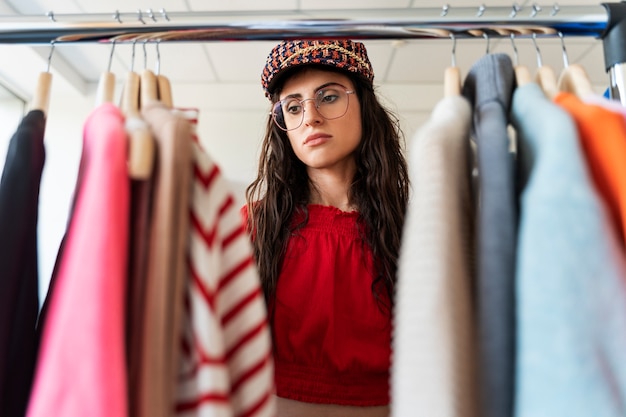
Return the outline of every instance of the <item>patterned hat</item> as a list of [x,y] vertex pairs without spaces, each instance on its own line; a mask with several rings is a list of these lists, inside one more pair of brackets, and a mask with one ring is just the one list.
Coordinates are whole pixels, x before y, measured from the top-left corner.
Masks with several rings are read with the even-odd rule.
[[268,57],[262,73],[261,80],[265,95],[270,99],[277,78],[288,69],[297,66],[308,64],[326,65],[361,75],[372,83],[374,76],[373,70],[365,47],[362,43],[348,40],[289,40],[280,43],[272,49]]

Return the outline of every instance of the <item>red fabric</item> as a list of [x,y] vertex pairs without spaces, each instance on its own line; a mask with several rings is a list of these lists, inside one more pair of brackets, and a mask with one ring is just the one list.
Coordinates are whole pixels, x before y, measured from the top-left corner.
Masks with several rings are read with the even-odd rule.
[[[275,309],[272,328],[275,345],[275,372],[277,396],[306,402],[361,406],[389,405],[389,374],[391,347],[391,323],[389,314],[382,311],[372,293],[373,269],[371,252],[360,238],[357,212],[343,212],[333,207],[309,205],[309,223],[290,240],[278,282],[275,302],[270,308]],[[297,215],[293,222],[297,222],[302,218]]]

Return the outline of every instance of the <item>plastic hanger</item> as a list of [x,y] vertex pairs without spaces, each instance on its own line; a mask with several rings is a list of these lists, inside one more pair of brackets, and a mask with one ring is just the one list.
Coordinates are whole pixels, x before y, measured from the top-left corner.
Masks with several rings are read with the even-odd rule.
[[31,100],[30,110],[39,110],[43,112],[45,118],[48,114],[49,103],[52,80],[52,74],[50,71],[52,55],[53,55],[55,43],[52,40],[51,47],[47,62],[47,68],[45,72],[40,73],[37,82],[32,101]]
[[131,67],[125,81],[122,97],[121,108],[127,119],[126,124],[129,143],[128,148],[128,164],[129,176],[134,179],[147,179],[151,176],[155,151],[155,144],[151,133],[147,125],[141,120],[139,111],[140,77],[134,70],[135,46],[137,40],[135,39],[133,43]]
[[557,87],[559,91],[572,93],[581,98],[587,97],[595,94],[590,80],[584,68],[578,64],[570,64],[568,59],[563,37],[563,33],[559,32],[559,36],[561,40],[564,66],[563,70],[559,77]]
[[107,71],[103,72],[99,80],[96,97],[96,105],[100,105],[104,103],[108,103],[113,102],[114,97],[115,85],[115,75],[111,71],[111,67],[113,55],[115,47],[115,40],[113,40],[111,51],[108,64]]
[[456,40],[455,36],[451,32],[450,37],[452,38],[453,44],[451,60],[451,66],[447,67],[444,71],[444,97],[457,96],[461,95],[461,77],[460,70],[456,63]]

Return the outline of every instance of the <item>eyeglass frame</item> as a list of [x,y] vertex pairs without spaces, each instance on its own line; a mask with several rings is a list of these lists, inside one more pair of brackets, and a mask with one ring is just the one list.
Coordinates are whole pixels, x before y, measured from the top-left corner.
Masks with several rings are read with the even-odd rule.
[[331,86],[336,86],[341,88],[345,92],[347,96],[347,100],[346,109],[342,115],[336,117],[330,118],[325,117],[319,110],[319,106],[315,103],[316,97],[309,98],[301,100],[298,100],[294,97],[290,98],[298,101],[301,106],[302,104],[302,118],[298,126],[290,129],[285,129],[279,125],[279,124],[276,120],[274,109],[279,103],[281,103],[289,98],[285,98],[276,102],[272,106],[272,111],[269,112],[269,114],[272,118],[273,123],[280,129],[285,132],[295,130],[302,126],[304,119],[304,114],[306,111],[304,104],[307,101],[313,100],[316,109],[320,115],[324,120],[334,120],[338,119],[346,115],[350,102],[348,97],[352,94],[356,94],[356,91],[347,89],[346,87],[340,84],[336,83],[332,83],[317,90],[315,94],[317,96],[318,93]]

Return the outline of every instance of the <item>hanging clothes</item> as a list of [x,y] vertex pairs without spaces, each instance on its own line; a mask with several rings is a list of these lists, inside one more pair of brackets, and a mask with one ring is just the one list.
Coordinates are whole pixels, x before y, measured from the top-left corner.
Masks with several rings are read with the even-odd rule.
[[579,142],[579,135],[575,123],[565,110],[548,100],[537,85],[529,84],[515,90],[511,115],[519,137],[519,156],[523,186],[520,202],[520,219],[516,293],[517,297],[518,341],[516,373],[515,417],[549,417],[557,416],[580,417],[594,416],[613,417],[626,415],[626,285],[626,260],[618,236],[620,231],[612,226],[609,213],[595,188]]
[[126,270],[127,257],[129,186],[126,163],[126,136],[123,125],[123,117],[117,108],[110,104],[103,104],[92,112],[84,126],[83,147],[71,219],[48,294],[48,310],[45,319],[33,386],[29,402],[27,416],[34,417],[54,415],[65,417],[122,417],[127,415],[124,339]]
[[463,417],[477,416],[476,386],[475,327],[473,298],[474,272],[474,205],[471,180],[473,157],[469,139],[472,112],[469,102],[462,96],[453,96],[441,99],[433,110],[429,119],[415,134],[410,144],[409,153],[410,180],[414,191],[407,210],[399,259],[394,324],[392,367],[392,416]]
[[[153,205],[152,203],[154,184],[152,177],[145,179],[131,179],[130,204],[130,225],[129,248],[126,331],[126,347],[128,378],[128,398],[130,415],[137,415],[141,375],[141,370],[143,351],[143,328],[145,320],[145,298],[147,281],[148,258],[151,239],[151,230]],[[147,125],[141,118],[134,116],[127,116],[125,122],[127,132],[137,129],[147,129]]]
[[150,241],[144,299],[142,346],[139,387],[133,417],[170,417],[174,411],[178,361],[180,353],[180,340],[184,296],[186,243],[189,231],[188,206],[191,183],[191,133],[189,123],[182,118],[176,116],[158,102],[154,101],[141,108],[142,117],[148,124],[156,142],[157,149],[153,177],[154,184],[151,220]]
[[[252,248],[237,208],[231,187],[218,166],[202,146],[194,132],[192,145],[193,163],[193,186],[190,198],[189,213],[191,224],[187,256],[189,272],[186,282],[184,332],[181,339],[183,350],[179,372],[176,415],[181,417],[228,416],[274,416],[276,412],[274,396],[274,378],[271,343],[266,309],[259,278],[252,254]],[[197,111],[190,109],[174,110],[185,116],[194,127],[197,122]]]
[[623,249],[626,244],[626,165],[623,160],[626,153],[626,126],[622,115],[611,111],[599,105],[588,104],[570,93],[560,93],[554,98],[555,102],[570,113],[574,119],[578,128],[582,145],[595,185],[606,202],[614,225],[619,231],[618,236]]
[[463,95],[469,99],[473,107],[473,120],[472,133],[476,142],[479,178],[477,229],[477,303],[478,361],[480,368],[479,396],[481,407],[480,417],[510,417],[513,412],[515,343],[515,299],[514,286],[517,231],[517,216],[514,154],[510,150],[510,139],[507,131],[508,115],[514,87],[514,71],[509,56],[504,54],[487,54],[479,59],[472,67],[464,82]]
[[22,417],[25,413],[29,397],[37,352],[38,338],[36,332],[36,326],[39,306],[38,297],[38,267],[37,234],[39,194],[42,172],[45,160],[44,136],[45,118],[43,111],[33,110],[23,118],[10,141],[0,185],[0,296],[0,415],[8,417]]

